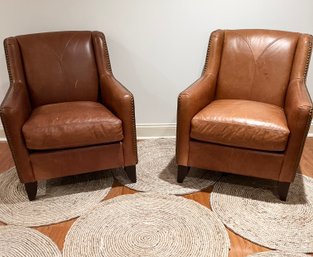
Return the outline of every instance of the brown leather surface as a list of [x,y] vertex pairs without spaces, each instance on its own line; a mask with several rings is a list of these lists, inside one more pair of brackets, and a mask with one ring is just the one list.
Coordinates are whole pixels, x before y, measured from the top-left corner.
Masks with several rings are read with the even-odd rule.
[[30,157],[36,180],[41,180],[59,177],[63,177],[66,173],[67,176],[72,175],[95,171],[113,168],[122,167],[123,165],[123,155],[121,143],[110,144],[79,148],[54,151],[44,151],[30,154]]
[[215,30],[217,31],[212,32],[210,36],[207,54],[206,56],[206,60],[203,71],[203,74],[211,74],[216,77],[218,76],[219,69],[220,67],[220,63],[223,47],[224,35],[224,31],[220,30]]
[[216,171],[226,172],[236,174],[256,177],[268,179],[278,180],[284,156],[283,154],[260,151],[256,151],[248,149],[244,149],[208,143],[203,143],[195,141],[190,141],[190,145],[188,166],[201,168]]
[[[305,34],[279,31],[263,30],[242,30],[228,31],[218,30],[212,33],[203,74],[199,80],[203,80],[203,75],[217,75],[211,83],[204,83],[199,86],[191,87],[193,93],[184,97],[184,90],[178,97],[176,160],[178,165],[191,166],[223,171],[238,174],[273,179],[283,182],[292,182],[296,173],[307,134],[312,117],[312,104],[305,84],[312,48],[312,36]],[[290,132],[284,151],[275,152],[247,149],[193,140],[190,136],[191,119],[213,100],[233,99],[251,100],[262,103],[269,103],[283,108],[287,122],[287,126]],[[217,128],[214,137],[220,137],[224,140],[229,140],[224,126],[219,132]],[[241,112],[237,109],[232,110],[243,116],[247,111],[247,105]],[[241,142],[246,145],[251,143],[251,139],[246,139]],[[226,115],[215,113],[216,120]],[[264,138],[269,136],[261,133]],[[264,118],[274,118],[269,115]],[[232,135],[233,131],[226,131]]]
[[258,150],[277,151],[281,151],[285,150],[289,134],[287,123],[283,109],[277,106],[248,100],[233,100],[227,99],[225,100],[216,100],[209,104],[193,117],[191,124],[191,138],[202,141],[238,147],[249,148]]
[[187,165],[188,159],[189,146],[191,123],[193,116],[197,113],[204,107],[211,102],[214,96],[216,78],[211,74],[205,74],[188,88],[182,92],[180,94],[178,98],[177,115],[176,145],[176,160],[178,165]]
[[28,151],[25,145],[24,139],[21,132],[23,124],[29,117],[31,112],[31,108],[25,85],[21,83],[12,83],[2,103],[0,110],[1,118],[4,128],[7,140],[11,150],[12,154],[18,173],[21,182],[32,182],[35,180],[30,161]]
[[9,75],[10,83],[23,83],[24,86],[26,86],[26,82],[23,67],[22,59],[20,49],[17,40],[13,37],[9,37],[4,40],[4,46],[6,57],[7,66]]
[[280,178],[281,181],[293,181],[297,169],[299,164],[304,144],[310,125],[312,118],[312,102],[306,87],[306,78],[312,50],[313,39],[312,35],[302,34],[299,39],[296,52],[290,81],[286,97],[285,109],[288,123],[291,133],[287,149],[285,155],[284,163],[281,171]]
[[124,165],[129,167],[138,163],[137,148],[136,127],[135,118],[135,107],[133,94],[127,89],[116,79],[112,73],[106,41],[104,34],[100,32],[93,32],[92,34],[95,50],[97,57],[96,59],[98,67],[100,79],[101,102],[109,108],[118,118],[122,120],[124,137],[122,141],[124,157]]
[[313,39],[312,35],[304,34],[300,34],[298,42],[296,52],[294,58],[292,70],[290,77],[290,81],[292,81],[295,79],[302,79],[306,81],[307,74],[309,66],[312,49],[312,45]]
[[[76,31],[66,31],[64,32],[53,32],[25,35],[7,38],[5,42],[6,57],[11,85],[1,107],[1,117],[19,176],[23,183],[33,182],[37,179],[45,179],[110,168],[135,165],[137,162],[136,135],[134,101],[132,94],[113,77],[107,48],[104,35],[100,32]],[[68,108],[63,103],[79,102],[80,101],[90,101],[102,108],[93,108],[92,114],[86,107],[78,106]],[[31,134],[31,142],[27,141],[30,147],[38,150],[27,150],[22,128],[31,115],[34,108],[33,119],[35,115],[35,121],[28,129],[29,123],[25,124],[26,134]],[[102,145],[74,149],[46,150],[47,149],[63,147],[70,147],[102,143]],[[58,108],[51,110],[51,104],[57,104],[62,107],[62,114],[58,115]],[[120,141],[117,146],[107,147],[107,142]],[[60,125],[57,129],[44,122]],[[70,122],[71,126],[62,126],[62,122]],[[82,120],[93,120],[87,126]],[[107,121],[99,125],[98,121]],[[112,131],[108,132],[108,127],[112,127]],[[57,163],[58,167],[53,167]]]
[[30,117],[25,123],[22,129],[27,148],[39,150],[56,149],[79,147],[121,141],[123,137],[122,122],[100,103],[85,101],[81,101],[77,102],[69,102],[45,105],[35,108]]
[[134,98],[131,92],[129,91],[123,86],[109,73],[106,73],[101,76],[101,90],[102,100],[105,106],[107,106],[118,118],[122,120],[124,137],[123,141],[124,165],[126,166],[130,166],[134,165],[138,162],[137,151],[136,124],[135,119],[135,109]]
[[19,177],[22,182],[32,182],[35,180],[29,158],[28,152],[25,146],[24,139],[21,133],[21,129],[25,121],[29,118],[31,111],[31,105],[28,93],[26,87],[24,73],[22,67],[22,62],[19,49],[18,44],[15,38],[11,37],[4,40],[4,46],[10,81],[10,86],[6,95],[1,105],[0,110],[1,119],[3,124],[7,140],[10,147]]
[[293,181],[295,176],[295,172],[298,167],[303,149],[304,143],[311,123],[312,117],[312,102],[309,95],[303,79],[292,80],[289,86],[286,98],[286,104],[285,108],[288,124],[290,131],[290,136],[287,149],[286,148],[284,162],[281,172],[280,177],[280,181]]
[[20,47],[23,59],[24,69],[33,106],[38,106],[52,103],[72,101],[97,101],[98,93],[98,83],[97,68],[93,48],[91,32],[74,32],[53,32],[19,36],[16,37]]
[[102,32],[97,31],[93,31],[92,33],[92,37],[96,59],[96,62],[98,67],[98,71],[100,75],[100,78],[103,73],[108,73],[112,74],[111,64],[110,63],[109,55],[107,46],[105,36]]
[[224,35],[223,53],[221,60],[216,98],[219,99],[240,99],[253,100],[283,106],[292,66],[293,59],[299,36],[298,33],[264,30],[225,30]]

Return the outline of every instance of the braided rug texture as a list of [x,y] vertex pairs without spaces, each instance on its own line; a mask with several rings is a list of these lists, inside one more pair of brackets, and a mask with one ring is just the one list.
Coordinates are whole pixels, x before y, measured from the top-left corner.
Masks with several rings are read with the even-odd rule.
[[280,201],[276,193],[276,183],[273,181],[269,181],[245,177],[229,175],[225,177],[215,184],[210,200],[212,209],[218,216],[225,225],[236,233],[253,242],[266,247],[283,251],[305,253],[313,252],[313,179],[303,175],[297,174],[295,180],[290,187],[288,197],[286,202]]
[[38,191],[36,200],[32,201],[28,200],[23,184],[20,183],[15,168],[0,174],[0,219],[3,223],[29,227],[45,225],[57,223],[77,217],[85,213],[94,208],[109,192],[113,183],[113,177],[111,172],[99,172],[50,180],[38,183]]
[[267,251],[265,252],[264,252],[253,254],[246,257],[309,257],[310,255],[298,253],[292,253],[277,251]]
[[220,173],[210,172],[200,169],[196,169],[192,168],[183,183],[177,183],[177,166],[175,160],[175,139],[150,139],[138,141],[138,148],[139,162],[137,165],[137,183],[131,183],[123,169],[118,169],[114,171],[114,175],[117,180],[124,185],[132,189],[143,192],[151,192],[180,195],[187,194],[199,191],[212,185],[221,177]]
[[63,252],[63,257],[89,256],[87,257],[105,256],[115,257],[120,256],[137,257],[142,256],[154,256],[207,257],[214,256],[224,257],[228,256],[230,244],[227,232],[223,225],[209,209],[191,200],[186,199],[182,197],[160,194],[150,193],[135,193],[137,194],[119,196],[110,200],[101,203],[92,211],[88,214],[81,217],[73,224],[66,237]]
[[58,248],[51,239],[36,230],[28,228],[21,227],[8,225],[9,226],[0,226],[0,257],[23,257],[27,256],[38,257],[61,257],[61,253]]

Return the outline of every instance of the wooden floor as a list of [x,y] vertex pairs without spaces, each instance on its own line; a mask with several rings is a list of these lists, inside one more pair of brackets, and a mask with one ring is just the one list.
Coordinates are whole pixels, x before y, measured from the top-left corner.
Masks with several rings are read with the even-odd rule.
[[[269,250],[265,248],[257,245],[246,240],[232,232],[228,230],[229,235],[231,242],[231,249],[229,255],[231,257],[243,257],[255,252],[259,252]],[[54,225],[38,227],[36,229],[50,237],[58,246],[61,250],[63,247],[64,239],[67,232],[75,220],[76,219]],[[313,177],[313,138],[309,138],[306,142],[300,165],[300,171],[305,175]],[[14,166],[14,164],[8,147],[6,143],[0,143],[0,172],[5,171]],[[193,200],[209,208],[211,207],[208,200],[212,188],[199,192],[184,196]],[[105,199],[109,199],[120,195],[127,194],[131,194],[136,192],[115,182],[111,190]]]

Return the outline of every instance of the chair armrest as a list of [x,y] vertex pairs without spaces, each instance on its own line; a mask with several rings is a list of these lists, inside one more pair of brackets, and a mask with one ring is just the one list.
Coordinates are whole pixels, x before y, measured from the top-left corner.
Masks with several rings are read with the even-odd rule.
[[124,166],[130,166],[134,165],[138,162],[137,151],[136,127],[135,120],[135,113],[134,98],[131,92],[125,88],[122,84],[115,79],[113,75],[108,73],[101,74],[101,93],[103,104],[111,110],[118,118],[122,120],[124,137],[123,140]]
[[35,181],[32,169],[30,163],[28,151],[26,147],[24,142],[24,138],[22,134],[22,127],[31,114],[31,106],[28,95],[26,87],[27,86],[20,82],[18,83],[12,83],[9,88],[7,93],[1,105],[0,110],[1,119],[3,124],[8,143],[11,150],[12,154],[18,173],[21,182],[31,182]]
[[189,146],[190,134],[191,120],[196,114],[213,100],[215,92],[216,78],[212,74],[204,75],[198,80],[185,90],[179,94],[178,100],[177,113],[176,151],[176,160],[178,165],[182,165],[187,166],[188,158]]
[[296,79],[291,81],[290,81],[286,97],[285,106],[285,111],[288,125],[290,132],[287,148],[285,152],[285,156],[284,163],[280,176],[280,181],[286,181],[288,182],[293,180],[300,161],[301,156],[310,125],[312,118],[312,103],[304,81],[303,79]]

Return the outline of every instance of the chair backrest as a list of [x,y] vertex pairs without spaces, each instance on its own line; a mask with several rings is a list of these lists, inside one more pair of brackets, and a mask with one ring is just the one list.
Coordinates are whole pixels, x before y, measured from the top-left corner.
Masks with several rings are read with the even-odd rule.
[[297,33],[280,31],[266,30],[225,30],[223,34],[222,46],[220,56],[220,63],[217,81],[216,99],[244,99],[258,101],[283,106],[287,88],[294,69],[293,65],[297,50],[298,40],[301,34]]
[[[99,81],[97,67],[93,44],[92,32],[86,31],[70,31],[68,32],[53,32],[23,35],[8,39],[7,44],[15,44],[15,53],[8,51],[7,58],[21,58],[23,77],[27,85],[33,107],[51,103],[73,101],[83,100],[88,101],[98,101]],[[7,60],[8,62],[14,63],[14,60]]]

